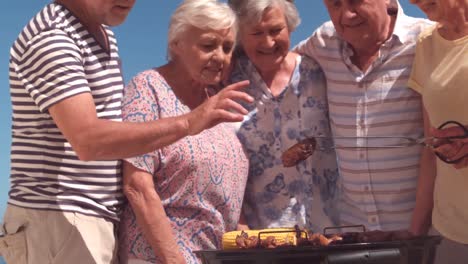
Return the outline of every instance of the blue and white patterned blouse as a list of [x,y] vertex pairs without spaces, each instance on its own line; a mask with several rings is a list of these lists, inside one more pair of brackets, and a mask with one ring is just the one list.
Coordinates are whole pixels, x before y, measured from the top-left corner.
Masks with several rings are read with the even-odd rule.
[[[243,211],[250,228],[289,227],[296,224],[319,231],[325,227],[337,224],[336,202],[339,197],[337,187],[338,173],[335,150],[330,149],[323,151],[316,151],[312,156],[293,167],[288,168],[282,167],[281,154],[302,139],[319,135],[330,135],[326,93],[326,81],[322,71],[316,62],[307,57],[297,57],[296,66],[292,77],[288,85],[277,97],[273,96],[254,66],[245,55],[241,55],[237,60],[231,78],[231,82],[235,82],[248,79],[251,85],[245,90],[256,99],[253,104],[244,105],[250,112],[241,124],[237,134],[250,160],[249,176],[244,200]],[[319,145],[326,147],[332,145],[331,140],[318,140]]]

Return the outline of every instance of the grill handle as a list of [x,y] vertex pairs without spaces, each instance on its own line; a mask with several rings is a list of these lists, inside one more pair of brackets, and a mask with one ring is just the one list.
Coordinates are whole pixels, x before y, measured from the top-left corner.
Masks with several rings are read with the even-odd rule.
[[390,249],[363,250],[344,252],[331,254],[326,257],[324,264],[386,264],[401,263],[402,257],[400,250],[397,248],[392,248]]

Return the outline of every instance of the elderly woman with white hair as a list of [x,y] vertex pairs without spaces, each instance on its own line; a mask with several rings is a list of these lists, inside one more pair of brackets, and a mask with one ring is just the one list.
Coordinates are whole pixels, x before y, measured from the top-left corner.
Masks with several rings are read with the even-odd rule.
[[[238,136],[249,158],[249,175],[243,209],[243,215],[239,229],[256,228],[302,226],[318,231],[325,227],[339,224],[336,202],[339,197],[337,188],[338,172],[335,153],[331,146],[330,132],[326,93],[326,82],[323,72],[315,61],[290,51],[290,35],[301,21],[293,1],[279,0],[230,0],[229,3],[238,16],[239,28],[239,52],[235,51],[236,60],[230,81],[250,80],[250,85],[245,91],[255,98],[253,103],[244,105],[250,112],[244,119],[238,131]],[[283,153],[291,147],[304,140],[313,142],[314,137],[322,150],[317,150],[309,157],[305,156],[292,163],[283,164]]]
[[[120,255],[122,263],[199,263],[194,250],[221,248],[222,233],[236,229],[240,213],[248,171],[248,161],[232,127],[226,123],[222,123],[195,135],[186,137],[172,144],[142,156],[126,159],[123,166],[123,178],[124,190],[129,202],[124,210],[120,227]],[[168,42],[169,62],[163,66],[145,71],[134,77],[125,89],[123,113],[125,121],[143,122],[186,114],[204,102],[215,93],[229,67],[236,36],[236,16],[227,4],[212,0],[186,0],[175,11],[170,22]],[[241,93],[239,89],[246,86],[248,82],[227,86],[221,93]],[[246,113],[245,109],[232,99],[228,108]]]

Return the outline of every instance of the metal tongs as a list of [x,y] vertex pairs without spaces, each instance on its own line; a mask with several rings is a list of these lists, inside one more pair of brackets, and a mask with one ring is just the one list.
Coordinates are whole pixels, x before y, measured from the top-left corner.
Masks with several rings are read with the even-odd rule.
[[[359,149],[364,148],[369,149],[392,148],[404,148],[413,146],[417,145],[421,145],[427,147],[433,147],[433,141],[438,139],[434,137],[415,138],[411,137],[397,136],[355,136],[351,137],[341,136],[332,137],[326,136],[313,136],[317,139],[321,139],[332,140],[336,143],[326,147],[318,144],[317,150],[337,149]],[[374,145],[369,143],[369,141],[378,141],[386,140],[399,141],[399,143],[393,144],[378,144]],[[353,143],[361,141],[362,142],[355,145],[347,145],[337,144],[337,143],[344,140],[353,140]]]
[[[436,138],[431,137],[425,138],[418,138],[394,136],[377,136],[355,137],[339,136],[335,137],[318,135],[312,137],[306,138],[300,141],[283,152],[281,158],[284,167],[291,167],[296,165],[300,162],[307,159],[309,157],[316,151],[325,151],[333,149],[374,149],[403,148],[418,145],[422,145],[428,147],[432,147],[432,143],[429,143]],[[381,141],[384,140],[389,140],[402,142],[397,144],[375,144],[377,145],[367,144],[371,141]],[[350,144],[345,145],[341,144],[336,144],[345,140],[351,141]]]
[[[381,149],[404,148],[420,145],[430,148],[436,148],[445,144],[450,144],[454,142],[454,140],[468,138],[468,129],[463,125],[456,121],[447,121],[438,127],[438,129],[445,129],[449,127],[458,127],[462,133],[461,135],[446,137],[442,138],[436,137],[427,137],[419,138],[400,136],[335,136],[337,137],[316,135],[302,140],[285,151],[282,155],[282,159],[284,167],[291,167],[306,159],[313,154],[315,150],[324,151],[332,149]],[[457,159],[453,160],[437,152],[434,153],[443,161],[450,164],[456,164],[468,156],[468,154]],[[350,144],[344,145],[343,146],[342,141],[350,140]],[[382,141],[393,142],[388,144],[382,144]],[[370,143],[374,141],[379,143],[374,145]]]
[[[436,148],[441,146],[445,144],[452,144],[455,140],[468,138],[468,129],[462,124],[456,121],[447,121],[438,127],[439,130],[443,129],[452,128],[459,129],[460,135],[445,137],[429,137],[421,138],[401,137],[387,136],[365,137],[333,137],[332,139],[335,140],[335,144],[334,148],[336,149],[357,148],[400,148],[409,147],[417,145],[422,145],[426,147],[432,148]],[[358,139],[366,140],[366,143],[371,140],[382,140],[397,139],[402,142],[398,144],[394,144],[373,146],[366,145],[344,146],[336,144],[340,139],[342,140],[347,139],[360,140]],[[438,152],[435,152],[435,155],[441,160],[446,163],[451,164],[455,164],[460,162],[468,156],[468,154],[462,156],[455,159],[451,159]],[[326,150],[328,148],[321,148],[320,146],[316,149],[322,150]],[[321,137],[319,136],[315,138],[326,138],[331,139],[330,137]],[[460,152],[461,148],[457,150]]]

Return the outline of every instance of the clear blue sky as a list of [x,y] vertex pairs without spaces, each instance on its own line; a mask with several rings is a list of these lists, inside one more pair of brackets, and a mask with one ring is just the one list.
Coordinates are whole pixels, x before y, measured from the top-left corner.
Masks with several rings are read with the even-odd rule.
[[[181,1],[177,0],[139,0],[124,24],[115,29],[120,48],[120,53],[123,63],[124,76],[126,82],[134,75],[145,69],[165,63],[167,29],[170,15]],[[6,203],[9,186],[9,174],[10,168],[9,155],[11,139],[11,112],[8,77],[8,71],[9,51],[10,47],[25,24],[46,4],[51,0],[16,0],[4,3],[0,11],[0,132],[0,222],[2,221]],[[292,35],[292,46],[309,36],[319,25],[329,19],[322,2],[318,0],[295,0],[302,18],[302,23]],[[424,15],[406,0],[400,0],[404,10],[409,15],[421,17]]]

